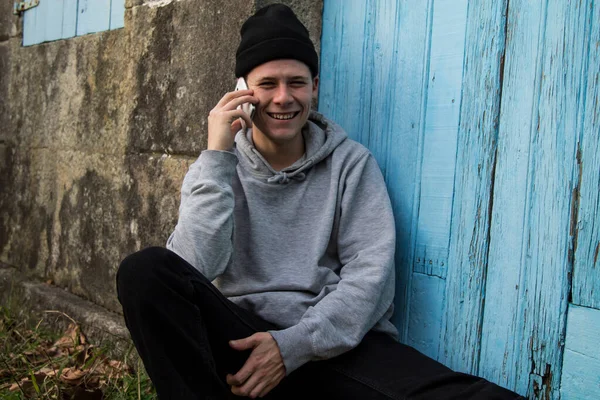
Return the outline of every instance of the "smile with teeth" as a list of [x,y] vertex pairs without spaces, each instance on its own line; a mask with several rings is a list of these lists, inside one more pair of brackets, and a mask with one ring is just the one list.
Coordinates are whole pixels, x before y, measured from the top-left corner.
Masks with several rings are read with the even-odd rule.
[[288,120],[293,118],[299,114],[299,110],[298,112],[286,113],[267,113],[269,116],[275,119],[280,120]]

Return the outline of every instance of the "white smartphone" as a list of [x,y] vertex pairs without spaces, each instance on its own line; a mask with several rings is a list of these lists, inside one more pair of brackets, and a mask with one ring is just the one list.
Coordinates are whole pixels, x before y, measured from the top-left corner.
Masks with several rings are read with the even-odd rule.
[[[250,119],[252,119],[255,111],[255,107],[254,104],[250,103],[245,103],[237,107],[247,113],[250,117]],[[240,77],[241,78],[238,78],[235,90],[247,90],[248,88],[247,84],[244,78]]]

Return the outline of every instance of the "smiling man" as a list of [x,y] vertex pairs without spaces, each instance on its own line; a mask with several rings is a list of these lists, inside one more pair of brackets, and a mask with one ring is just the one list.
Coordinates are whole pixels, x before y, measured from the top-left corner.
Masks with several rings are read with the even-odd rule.
[[[318,89],[318,58],[307,31],[288,6],[272,5],[258,11],[243,24],[236,59],[236,77],[245,77],[249,89],[226,93],[208,116],[208,147],[191,167],[183,182],[179,220],[165,248],[150,248],[131,255],[121,264],[116,282],[128,329],[161,399],[221,399],[238,396],[290,399],[377,399],[514,398],[518,396],[476,377],[456,373],[397,341],[397,330],[390,321],[393,310],[395,226],[383,176],[368,149],[349,139],[340,127],[310,108]],[[246,102],[256,105],[253,119],[238,107]]]

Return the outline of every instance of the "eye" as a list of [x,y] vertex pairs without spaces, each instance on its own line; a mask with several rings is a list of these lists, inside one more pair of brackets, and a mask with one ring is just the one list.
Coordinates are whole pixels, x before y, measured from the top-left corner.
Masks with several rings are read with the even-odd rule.
[[291,86],[296,87],[302,87],[306,85],[306,82],[301,80],[295,80],[290,83]]
[[275,83],[273,82],[263,82],[259,84],[259,87],[264,88],[271,88],[275,86]]

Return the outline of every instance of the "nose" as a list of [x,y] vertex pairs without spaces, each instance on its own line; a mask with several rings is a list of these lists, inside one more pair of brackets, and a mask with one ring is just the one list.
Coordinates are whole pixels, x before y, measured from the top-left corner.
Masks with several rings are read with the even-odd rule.
[[289,104],[293,102],[293,98],[291,95],[290,89],[289,89],[288,85],[284,84],[280,84],[277,88],[273,100],[276,104],[285,105]]

